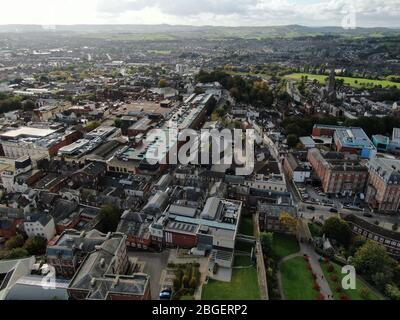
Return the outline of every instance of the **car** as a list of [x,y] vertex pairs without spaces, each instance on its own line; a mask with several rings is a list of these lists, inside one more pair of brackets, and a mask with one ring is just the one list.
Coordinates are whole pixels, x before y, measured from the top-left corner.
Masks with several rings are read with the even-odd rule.
[[362,215],[365,217],[371,218],[374,216],[370,213],[367,212]]
[[161,291],[159,295],[160,300],[171,300],[172,298],[172,290],[171,288],[167,288],[162,290]]
[[306,207],[309,211],[310,210],[314,211],[315,209],[315,207],[313,206],[308,206]]
[[331,208],[329,211],[332,213],[338,213],[338,210],[335,208]]

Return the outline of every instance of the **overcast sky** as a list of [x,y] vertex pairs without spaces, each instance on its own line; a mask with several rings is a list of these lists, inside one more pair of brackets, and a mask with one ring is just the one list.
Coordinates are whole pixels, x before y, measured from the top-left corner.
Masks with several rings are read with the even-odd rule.
[[340,26],[344,18],[354,11],[356,19],[356,25],[360,27],[374,27],[378,26],[393,27],[400,27],[400,0],[3,0],[1,4],[0,19],[0,24],[131,24],[165,24],[208,25],[241,26],[260,26],[298,24],[312,26],[334,25]]

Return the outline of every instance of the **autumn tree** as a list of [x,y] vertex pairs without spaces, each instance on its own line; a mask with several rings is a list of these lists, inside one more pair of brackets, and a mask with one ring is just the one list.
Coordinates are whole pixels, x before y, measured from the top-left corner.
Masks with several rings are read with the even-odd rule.
[[297,219],[288,213],[286,212],[282,212],[279,219],[280,224],[286,229],[291,232],[294,233],[297,231],[298,221]]

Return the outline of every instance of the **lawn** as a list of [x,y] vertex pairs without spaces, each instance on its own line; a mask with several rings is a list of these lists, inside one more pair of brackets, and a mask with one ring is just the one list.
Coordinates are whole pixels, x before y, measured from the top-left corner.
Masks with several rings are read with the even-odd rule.
[[299,252],[300,248],[297,240],[295,236],[291,235],[275,233],[273,235],[273,244],[272,249],[274,253],[277,257],[279,259],[281,259],[286,256]]
[[[340,293],[336,292],[336,289],[339,285],[341,288],[341,282],[344,275],[341,272],[341,266],[333,262],[331,262],[334,268],[334,272],[330,273],[328,271],[328,262],[322,262],[321,267],[328,282],[332,292],[335,300],[340,300],[343,294],[347,295],[351,300],[365,300],[361,294],[361,290],[366,287],[358,277],[356,279],[356,290],[347,289],[349,290],[344,290]],[[381,300],[375,293],[370,290],[369,299],[367,300]],[[338,278],[338,282],[333,281],[330,277],[334,274],[336,274]]]
[[[211,279],[203,286],[202,293],[202,300],[260,300],[260,293],[258,283],[257,271],[255,267],[249,267],[251,268],[235,269],[234,268],[231,283],[217,281],[212,279]],[[239,256],[235,258],[235,266],[243,265],[248,266],[250,261],[248,257],[243,257]]]
[[242,217],[239,227],[239,234],[249,235],[250,236],[254,236],[254,229],[253,220],[252,216],[246,216]]
[[302,257],[296,257],[284,262],[281,266],[282,284],[284,295],[287,300],[314,300],[318,298],[319,294],[316,290],[313,289],[313,284],[314,282],[311,273],[307,268],[307,261]]
[[[337,76],[336,79],[343,79],[345,84],[355,87],[370,87],[375,86],[382,85],[382,87],[390,87],[395,86],[400,89],[400,83],[393,82],[385,80],[377,80],[361,78],[343,77]],[[309,80],[316,80],[322,84],[325,84],[328,75],[318,75],[303,73],[295,73],[285,76],[286,79],[293,80],[300,80],[302,76],[307,76]]]

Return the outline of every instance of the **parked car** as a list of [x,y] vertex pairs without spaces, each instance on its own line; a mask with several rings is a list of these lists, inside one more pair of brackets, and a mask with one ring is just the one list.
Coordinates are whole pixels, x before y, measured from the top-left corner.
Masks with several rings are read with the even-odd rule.
[[370,213],[367,212],[362,215],[365,217],[371,218],[374,216]]
[[172,298],[172,290],[171,288],[167,288],[162,290],[161,291],[159,295],[160,300],[171,300]]
[[338,210],[335,208],[331,208],[329,211],[332,213],[338,213]]
[[315,207],[313,206],[308,206],[306,207],[309,211],[310,210],[314,211],[315,209]]

